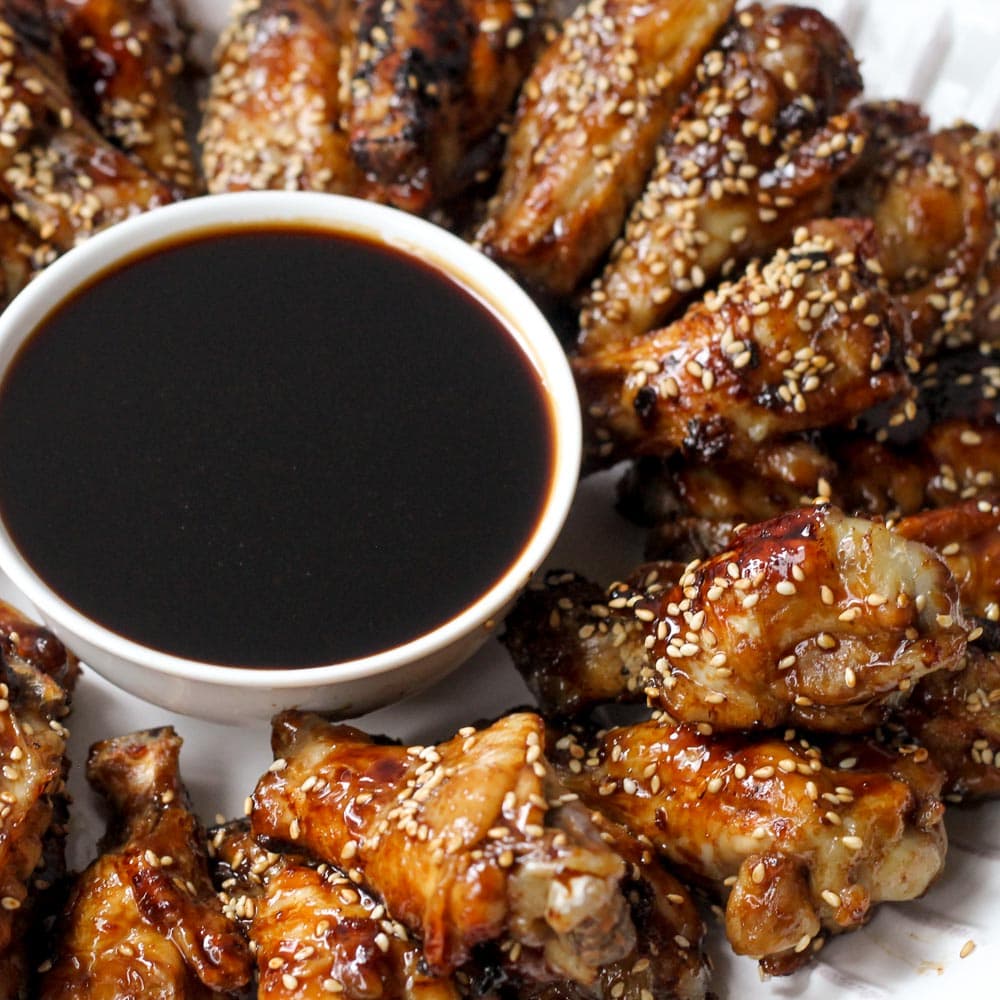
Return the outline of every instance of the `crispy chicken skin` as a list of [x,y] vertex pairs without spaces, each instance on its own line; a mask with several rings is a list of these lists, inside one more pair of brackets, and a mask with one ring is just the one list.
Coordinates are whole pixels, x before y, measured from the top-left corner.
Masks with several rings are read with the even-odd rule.
[[817,506],[798,510],[737,532],[730,548],[705,561],[691,564],[678,584],[633,605],[633,613],[645,623],[654,675],[646,691],[652,700],[682,722],[707,723],[717,729],[771,728],[798,724],[813,731],[860,732],[876,726],[892,707],[904,701],[915,683],[926,673],[955,666],[964,654],[967,631],[955,582],[940,557],[923,545],[909,541],[877,522],[848,517],[834,507]]
[[531,285],[556,295],[570,294],[587,277],[619,234],[630,205],[640,193],[654,159],[656,145],[702,55],[732,10],[733,0],[585,0],[565,22],[561,34],[542,53],[523,89],[508,144],[499,188],[477,237],[484,250]]
[[60,722],[68,712],[70,695],[78,673],[77,661],[52,633],[28,619],[11,606],[0,601],[0,759],[3,763],[0,779],[0,998],[19,998],[29,990],[28,933],[41,908],[42,896],[62,867],[65,820],[66,731]]
[[251,966],[248,949],[234,922],[224,916],[210,879],[205,835],[188,807],[186,791],[177,772],[181,739],[168,727],[103,741],[92,746],[87,768],[88,781],[106,798],[113,816],[98,858],[81,874],[68,899],[51,969],[43,976],[41,1000],[124,1000],[128,998],[202,998],[235,992],[250,980]]
[[527,3],[509,0],[360,0],[349,68],[351,97],[345,113],[353,153],[380,199],[412,212],[424,214],[471,183],[478,168],[487,169],[489,160],[476,156],[484,142],[496,149],[496,128],[511,107],[542,41],[547,0]]
[[530,713],[513,714],[482,730],[464,729],[453,739],[437,746],[405,747],[378,744],[356,729],[332,724],[315,715],[286,711],[275,718],[272,740],[277,762],[258,784],[252,803],[253,833],[305,849],[332,864],[343,865],[383,901],[394,917],[422,939],[429,970],[444,976],[469,959],[475,944],[497,940],[517,968],[541,968],[546,977],[560,976],[589,984],[601,966],[620,959],[634,947],[634,929],[619,885],[625,867],[572,803],[561,804],[561,790],[544,758],[544,722]]
[[196,168],[186,136],[179,86],[187,40],[180,26],[176,0],[42,0],[56,29],[75,95],[101,133],[141,163],[148,171],[184,197],[198,191]]
[[0,191],[15,214],[41,239],[62,252],[96,231],[139,212],[175,200],[172,190],[98,135],[72,103],[64,81],[50,60],[43,58],[28,40],[15,32],[10,21],[0,17],[0,112],[6,141],[0,148]]
[[268,189],[311,190],[362,196],[369,194],[349,148],[349,137],[339,122],[343,113],[338,74],[342,65],[342,43],[348,11],[339,0],[239,0],[215,50],[213,74],[199,136],[203,149],[203,167],[210,192]]
[[914,337],[926,352],[982,339],[994,339],[1000,331],[1000,316],[995,315],[1000,291],[1000,174],[998,170],[1000,135],[982,132],[970,125],[959,125],[936,132],[915,128],[915,115],[905,115],[899,133],[880,142],[881,156],[864,177],[845,190],[840,202],[853,213],[871,218],[875,224],[885,276],[893,293],[898,295],[911,320]]
[[548,712],[566,716],[609,701],[635,701],[641,692],[678,720],[729,730],[801,725],[814,731],[863,732],[881,723],[925,674],[959,665],[965,650],[967,629],[960,606],[958,588],[943,560],[923,544],[909,541],[880,523],[848,517],[835,508],[823,505],[797,510],[734,532],[727,548],[704,561],[695,560],[677,577],[675,564],[645,565],[629,589],[617,583],[603,599],[598,588],[572,577],[555,578],[545,590],[525,593],[509,618],[505,640],[517,666]]
[[965,660],[958,670],[941,671],[924,678],[916,688],[913,696],[894,721],[902,725],[906,733],[930,754],[933,760],[946,774],[945,790],[950,800],[972,801],[984,798],[1000,796],[1000,649],[992,649],[974,642],[969,646]]
[[594,746],[569,745],[564,752],[574,764],[569,782],[581,797],[647,840],[664,856],[727,898],[725,910],[726,933],[736,952],[759,959],[765,972],[783,975],[807,960],[824,935],[856,929],[868,920],[877,902],[909,900],[922,894],[941,872],[946,845],[939,794],[942,776],[928,760],[919,766],[873,747],[852,767],[849,759],[827,767],[819,750],[804,740],[769,738],[750,743],[743,737],[709,737],[665,719],[614,729],[599,735]]
[[910,388],[906,365],[910,342],[905,320],[869,269],[874,253],[869,225],[858,220],[820,220],[797,230],[792,247],[781,250],[764,266],[753,262],[739,280],[722,285],[673,323],[642,338],[630,348],[574,358],[573,366],[588,428],[588,456],[592,465],[610,465],[621,458],[682,452],[688,460],[749,460],[762,445],[794,432],[843,423],[876,404],[896,398]]
[[238,821],[209,833],[216,874],[226,914],[246,928],[258,972],[257,997],[261,1000],[327,1000],[333,992],[346,1000],[459,1000],[460,993],[451,978],[439,978],[422,971],[422,950],[401,925],[386,915],[385,907],[338,870],[296,853],[273,854],[252,837],[246,821]]
[[662,325],[691,295],[753,257],[767,256],[789,241],[797,225],[830,214],[835,180],[856,160],[864,145],[864,129],[853,116],[842,114],[861,89],[861,79],[849,45],[837,27],[819,13],[807,8],[780,6],[765,10],[757,3],[738,12],[698,67],[696,89],[681,120],[671,126],[641,198],[633,206],[622,238],[615,244],[608,264],[587,295],[581,315],[580,351],[588,354],[626,346],[630,340]]

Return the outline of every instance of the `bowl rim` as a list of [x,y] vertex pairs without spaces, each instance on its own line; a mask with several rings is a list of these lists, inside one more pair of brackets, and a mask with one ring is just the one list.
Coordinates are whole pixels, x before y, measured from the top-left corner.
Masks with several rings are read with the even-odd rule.
[[[0,518],[0,570],[36,608],[45,622],[104,654],[177,679],[229,687],[283,689],[322,686],[374,677],[432,656],[481,628],[492,629],[495,618],[530,580],[548,554],[566,521],[577,487],[582,451],[582,424],[576,388],[567,357],[553,329],[532,299],[509,275],[470,244],[437,225],[397,209],[347,196],[315,192],[251,191],[204,195],[156,208],[109,227],[58,258],[16,296],[0,316],[0,383],[23,343],[46,317],[80,286],[123,260],[201,232],[226,228],[243,229],[280,224],[344,232],[379,241],[439,269],[461,284],[498,317],[535,370],[544,393],[552,427],[553,455],[547,494],[530,535],[507,570],[466,608],[428,632],[396,646],[354,659],[314,666],[276,668],[229,665],[193,660],[146,646],[99,624],[61,598],[21,555]],[[88,664],[102,674],[101,663],[93,664],[83,655]]]

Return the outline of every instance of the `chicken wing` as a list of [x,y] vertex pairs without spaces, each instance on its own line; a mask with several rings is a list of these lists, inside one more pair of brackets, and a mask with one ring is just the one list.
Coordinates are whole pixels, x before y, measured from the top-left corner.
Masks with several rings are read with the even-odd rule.
[[0,823],[0,973],[0,996],[18,998],[27,990],[30,972],[26,937],[41,908],[39,899],[53,879],[46,871],[61,869],[65,822],[66,731],[62,725],[78,671],[77,662],[52,633],[26,618],[12,606],[0,602]]
[[902,136],[882,144],[886,155],[871,167],[866,180],[851,187],[850,211],[874,219],[885,277],[909,314],[915,339],[926,352],[970,342],[974,322],[987,339],[1000,331],[1000,318],[989,319],[1000,294],[1000,172],[1000,135],[982,132],[970,125],[958,125],[935,133],[912,128],[912,120],[907,122]]
[[930,753],[934,761],[946,774],[945,790],[950,800],[970,801],[1000,795],[1000,650],[970,643],[965,660],[958,670],[937,672],[923,679],[917,686],[913,696],[896,718],[908,734]]
[[355,44],[351,46],[350,86],[351,98],[345,113],[353,153],[381,200],[422,215],[472,182],[477,171],[479,147],[495,138],[497,127],[510,108],[543,40],[546,0],[389,0],[360,0]]
[[729,549],[706,561],[692,563],[676,586],[633,605],[633,613],[644,622],[655,675],[646,690],[653,701],[680,720],[723,729],[771,728],[792,723],[816,731],[860,732],[875,727],[925,673],[956,666],[965,651],[967,631],[955,582],[941,558],[920,543],[911,542],[877,522],[847,517],[834,507],[818,506],[795,511],[737,532]]
[[258,1000],[326,1000],[333,992],[348,1000],[459,1000],[460,994],[451,979],[434,977],[422,970],[422,950],[399,923],[387,916],[385,907],[336,869],[294,853],[272,854],[253,838],[245,821],[238,821],[210,833],[210,842],[226,914],[246,927],[258,973]]
[[844,423],[879,402],[894,399],[910,389],[907,362],[910,342],[905,320],[867,267],[873,256],[870,225],[854,220],[819,221],[797,231],[792,248],[780,250],[766,265],[751,264],[744,276],[693,305],[681,319],[643,338],[630,348],[574,358],[573,365],[588,427],[588,456],[593,465],[610,465],[622,458],[648,454],[665,456],[681,450],[686,458],[748,460],[765,444],[797,431]]
[[43,976],[41,1000],[122,1000],[136,996],[164,998],[205,998],[237,990],[250,980],[251,966],[248,949],[235,924],[224,916],[210,879],[205,834],[188,808],[186,792],[178,774],[179,739],[170,728],[141,732],[97,743],[91,750],[87,768],[88,780],[107,800],[114,814],[99,857],[86,869],[73,888],[62,919],[62,931],[50,969]]
[[592,285],[581,312],[579,350],[586,354],[626,347],[632,339],[662,325],[695,292],[754,257],[767,256],[788,243],[799,224],[830,214],[835,180],[856,160],[864,145],[864,128],[853,116],[842,114],[861,89],[861,79],[851,48],[837,27],[813,9],[783,6],[766,9],[755,3],[739,12],[700,64],[688,114],[672,127],[657,153],[656,165],[601,276]]
[[221,35],[214,58],[215,67],[199,135],[206,182],[211,192],[256,189],[316,190],[342,194],[366,195],[362,175],[350,152],[348,135],[339,122],[344,109],[340,94],[341,40],[348,9],[336,0],[243,0],[234,7],[230,22]]
[[102,134],[134,158],[152,174],[182,196],[194,194],[198,188],[196,169],[186,135],[179,83],[183,69],[187,40],[180,26],[176,0],[43,0],[61,43],[70,82],[81,105]]
[[585,800],[648,840],[658,852],[727,898],[725,913],[726,933],[736,952],[758,958],[765,972],[784,975],[809,958],[824,936],[851,930],[867,922],[877,902],[910,900],[922,894],[941,872],[946,846],[940,798],[941,774],[928,760],[920,764],[872,748],[858,764],[843,758],[836,767],[827,766],[819,750],[804,740],[767,738],[758,742],[699,735],[694,729],[663,720],[614,729],[600,735],[595,746],[568,745],[570,785]]
[[174,200],[173,191],[100,137],[75,108],[59,75],[28,41],[14,31],[11,22],[0,17],[0,128],[5,140],[0,146],[0,193],[8,201],[15,216],[24,221],[40,240],[50,243],[56,250],[65,251],[97,230],[139,212]]
[[561,791],[544,758],[544,722],[528,713],[510,715],[484,730],[464,729],[452,740],[434,747],[381,746],[351,727],[333,725],[314,715],[286,711],[275,719],[272,744],[279,758],[258,784],[252,803],[253,833],[305,849],[332,864],[347,866],[348,876],[372,889],[399,921],[422,939],[429,970],[445,976],[468,959],[474,945],[497,940],[515,968],[544,968],[546,977],[560,976],[584,983],[592,982],[600,967],[620,959],[633,948],[635,932],[619,885],[625,867],[573,803],[560,803]]
[[544,50],[523,88],[507,149],[499,188],[476,238],[485,251],[530,284],[558,296],[570,293],[587,277],[619,233],[631,203],[638,197],[654,159],[656,145],[707,47],[732,10],[733,0],[586,0],[565,22],[561,36]]

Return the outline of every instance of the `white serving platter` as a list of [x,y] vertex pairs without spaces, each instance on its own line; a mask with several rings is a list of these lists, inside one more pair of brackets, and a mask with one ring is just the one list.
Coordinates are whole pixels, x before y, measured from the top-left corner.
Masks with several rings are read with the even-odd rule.
[[[711,987],[722,1000],[762,1000],[780,998],[857,1000],[896,996],[922,1000],[948,995],[978,1000],[1000,996],[1000,806],[999,802],[949,814],[950,851],[944,877],[920,902],[882,907],[868,928],[832,941],[810,967],[788,978],[761,982],[755,962],[734,957],[717,929],[709,943],[715,970]],[[922,101],[939,125],[962,116],[984,127],[1000,125],[1000,0],[823,0],[814,4],[835,18],[856,45],[869,95],[906,97]],[[125,694],[85,668],[76,696],[70,724],[73,768],[69,785],[74,796],[69,862],[79,868],[90,860],[103,825],[98,806],[83,778],[81,766],[93,741],[140,728],[172,723],[184,739],[182,769],[200,815],[207,822],[242,813],[244,800],[270,761],[267,725],[255,721],[231,728],[177,716]],[[531,700],[500,644],[493,641],[457,673],[415,698],[365,717],[361,726],[409,741],[425,742],[450,736],[458,727]],[[585,480],[549,565],[575,568],[605,582],[622,575],[641,559],[642,534],[613,513],[615,473]],[[230,0],[186,0],[189,18],[198,30],[195,51],[205,55],[227,15]],[[0,596],[32,611],[8,585]]]

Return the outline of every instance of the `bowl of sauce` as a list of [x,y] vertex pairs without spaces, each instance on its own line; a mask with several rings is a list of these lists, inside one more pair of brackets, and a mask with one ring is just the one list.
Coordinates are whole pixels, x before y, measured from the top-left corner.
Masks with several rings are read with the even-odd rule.
[[175,711],[231,723],[293,705],[356,715],[410,693],[454,668],[479,647],[549,551],[566,517],[576,484],[580,453],[579,407],[563,351],[543,316],[515,283],[466,243],[425,221],[382,206],[329,194],[259,192],[210,196],[155,210],[100,234],[48,267],[0,316],[0,567],[58,635],[94,669],[133,694]]

